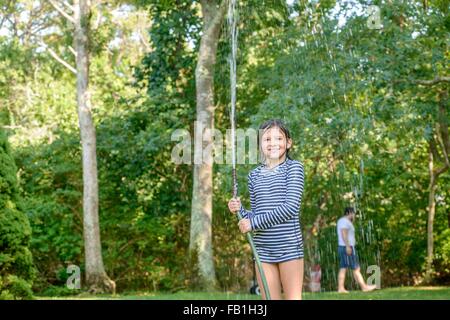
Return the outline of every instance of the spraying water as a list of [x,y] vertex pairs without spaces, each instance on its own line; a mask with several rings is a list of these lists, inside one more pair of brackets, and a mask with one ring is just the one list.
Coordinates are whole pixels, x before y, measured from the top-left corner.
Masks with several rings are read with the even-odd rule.
[[[304,102],[304,107],[314,108],[321,105],[330,105],[327,123],[332,131],[328,133],[333,140],[337,137],[333,132],[342,135],[334,149],[333,158],[336,154],[336,163],[328,170],[331,175],[322,177],[330,187],[328,192],[320,196],[325,199],[319,201],[318,211],[313,214],[314,208],[305,208],[318,218],[319,231],[305,240],[306,273],[311,265],[318,264],[322,269],[322,291],[335,291],[337,287],[337,274],[339,263],[337,247],[336,221],[342,213],[340,208],[350,205],[355,207],[360,214],[355,224],[358,239],[361,270],[365,270],[366,266],[380,261],[380,253],[377,247],[375,225],[366,209],[371,207],[368,201],[370,186],[365,185],[365,158],[351,157],[354,150],[358,149],[364,137],[364,127],[361,123],[361,111],[371,114],[366,94],[363,98],[367,102],[365,106],[358,101],[358,108],[355,105],[357,82],[361,72],[360,67],[361,55],[355,47],[345,45],[353,35],[351,28],[344,31],[332,25],[325,13],[307,4],[305,9],[300,15],[298,28],[309,31],[299,35],[297,47],[291,48],[288,40],[285,47],[279,48],[287,52],[293,49],[290,60],[298,70],[302,70],[302,61],[308,60],[306,56],[317,53],[317,57],[323,57],[316,62],[321,66],[319,70],[330,75],[320,82],[328,89],[328,94],[316,89],[314,76],[310,83],[306,82],[304,87],[296,90],[303,91],[304,95],[298,98]],[[229,32],[231,42],[230,67],[231,102],[231,133],[234,138],[235,132],[237,71],[236,60],[238,45],[238,32],[237,28],[238,14],[235,0],[229,0],[228,20]],[[233,140],[231,144],[233,173],[233,195],[237,196],[235,145]],[[291,83],[301,83],[303,74],[299,73],[290,75],[282,80],[288,89]],[[334,114],[341,113],[346,115],[335,125]],[[283,110],[280,110],[280,116],[286,117]]]
[[231,125],[231,130],[232,144],[231,142],[232,156],[233,192],[233,197],[237,197],[237,188],[236,165],[235,134],[235,121],[236,117],[235,113],[236,105],[236,83],[237,79],[236,68],[237,41],[238,35],[238,30],[236,25],[237,17],[236,0],[230,0],[229,5],[227,19],[228,21],[231,44],[231,56],[229,60],[230,70],[231,101],[231,111],[230,115]]
[[[230,0],[228,10],[228,23],[230,27],[231,45],[230,72],[231,94],[231,111],[230,115],[231,127],[232,160],[233,182],[233,197],[237,199],[238,191],[236,168],[235,129],[236,115],[235,111],[236,107],[236,65],[237,43],[238,30],[237,27],[237,13],[236,0]],[[267,300],[271,300],[269,289],[262,265],[255,247],[251,233],[248,232],[246,235],[254,256],[256,264],[260,274],[264,292]],[[239,220],[243,218],[238,211],[237,215]]]

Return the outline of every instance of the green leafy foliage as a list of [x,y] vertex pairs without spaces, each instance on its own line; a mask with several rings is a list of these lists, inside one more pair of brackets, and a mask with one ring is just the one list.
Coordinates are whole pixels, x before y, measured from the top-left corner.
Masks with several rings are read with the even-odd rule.
[[3,130],[0,133],[0,299],[27,299],[32,298],[31,285],[35,275],[35,271],[29,246],[31,234],[31,230],[29,222],[20,205],[19,191],[16,173],[17,171],[6,136]]

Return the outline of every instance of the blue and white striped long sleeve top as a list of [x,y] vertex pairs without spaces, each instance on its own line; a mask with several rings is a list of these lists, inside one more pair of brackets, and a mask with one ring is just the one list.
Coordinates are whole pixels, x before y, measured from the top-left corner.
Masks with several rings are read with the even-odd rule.
[[303,165],[298,161],[287,158],[284,162],[272,169],[267,169],[264,165],[260,165],[249,173],[248,178],[248,184],[250,195],[251,210],[245,210],[241,205],[240,212],[243,218],[249,218],[254,234],[254,242],[260,258],[264,262],[280,262],[303,257],[303,242],[299,218],[299,214],[304,185],[304,172]]

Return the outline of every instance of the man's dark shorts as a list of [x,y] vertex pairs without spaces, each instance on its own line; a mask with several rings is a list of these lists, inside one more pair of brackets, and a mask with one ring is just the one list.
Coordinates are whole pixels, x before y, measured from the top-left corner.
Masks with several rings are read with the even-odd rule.
[[359,266],[359,260],[356,251],[355,247],[351,247],[352,249],[352,253],[351,255],[347,255],[345,246],[338,246],[338,252],[340,264],[340,269],[346,268],[350,268],[353,270],[357,269]]

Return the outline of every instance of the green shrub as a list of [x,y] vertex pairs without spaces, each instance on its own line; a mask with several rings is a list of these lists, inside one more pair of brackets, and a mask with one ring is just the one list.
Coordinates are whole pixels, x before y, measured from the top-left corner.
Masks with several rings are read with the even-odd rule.
[[4,132],[0,131],[0,297],[3,299],[30,299],[32,296],[31,286],[35,273],[31,253],[28,248],[30,242],[31,232],[30,225],[26,216],[21,210],[20,204],[18,184],[16,174],[17,170]]
[[0,300],[14,300],[29,299],[33,299],[33,293],[31,289],[31,283],[23,279],[13,275],[9,275],[4,279],[0,276]]

